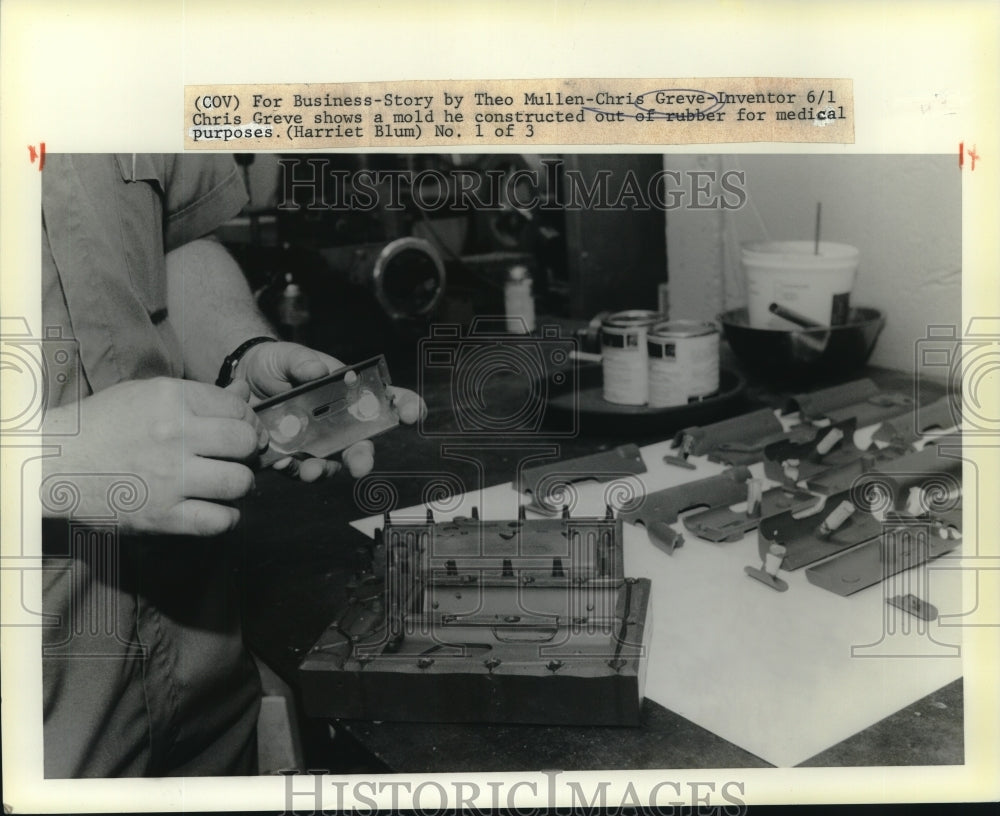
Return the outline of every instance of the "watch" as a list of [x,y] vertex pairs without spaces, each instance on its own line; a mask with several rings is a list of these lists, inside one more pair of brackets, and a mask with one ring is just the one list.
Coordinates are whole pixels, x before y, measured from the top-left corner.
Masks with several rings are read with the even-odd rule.
[[232,382],[235,371],[239,362],[249,349],[259,344],[267,342],[276,342],[276,338],[269,336],[257,336],[246,341],[239,346],[225,358],[222,364],[215,384],[219,387],[226,387]]

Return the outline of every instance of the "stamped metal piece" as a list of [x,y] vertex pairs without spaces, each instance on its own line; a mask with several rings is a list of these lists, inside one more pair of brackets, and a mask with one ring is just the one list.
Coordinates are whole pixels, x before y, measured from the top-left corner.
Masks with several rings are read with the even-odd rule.
[[254,409],[270,436],[269,447],[260,458],[260,466],[265,467],[287,456],[325,458],[342,451],[359,441],[373,437],[397,426],[400,418],[388,390],[391,383],[385,357],[379,356],[357,364],[349,366],[259,403]]
[[590,480],[602,483],[629,476],[645,473],[647,469],[638,447],[634,444],[626,444],[610,450],[569,460],[550,463],[522,470],[519,474],[517,484],[518,492],[531,493],[533,509],[546,514],[556,514],[562,508],[549,500],[553,495],[557,495],[563,485]]
[[[787,551],[782,566],[786,570],[792,571],[837,554],[877,537],[882,529],[881,523],[852,497],[850,490],[828,497],[824,504],[817,505],[816,510],[805,515],[800,512],[786,511],[764,518],[758,528],[758,550],[762,558],[771,546],[777,543],[784,545]],[[833,529],[824,530],[824,524],[845,502],[849,503],[856,509]]]
[[677,532],[665,522],[653,521],[646,527],[648,539],[657,547],[667,554],[672,555],[677,548],[683,546],[684,540],[682,534]]
[[887,603],[893,606],[909,613],[925,621],[929,622],[935,620],[938,616],[938,610],[934,605],[924,601],[911,593],[904,595],[898,595],[891,598],[887,599]]
[[911,396],[897,392],[883,392],[871,379],[862,379],[848,383],[793,396],[789,401],[784,412],[788,413],[798,410],[804,420],[813,421],[826,418],[835,423],[854,418],[857,427],[864,427],[910,411],[914,404]]
[[745,534],[758,527],[762,520],[783,512],[797,512],[817,503],[818,497],[808,492],[782,486],[766,490],[761,497],[759,511],[751,515],[746,511],[736,511],[728,506],[718,507],[684,516],[683,525],[701,538],[715,542],[728,542],[740,540]]
[[959,412],[956,404],[957,396],[946,396],[905,415],[882,423],[873,435],[873,441],[888,443],[890,447],[902,450],[908,449],[924,435],[934,430],[947,431],[957,425],[956,418]]
[[667,525],[675,523],[682,512],[703,506],[710,508],[730,506],[746,498],[746,483],[751,474],[745,466],[729,469],[718,475],[660,490],[644,496],[632,506],[623,507],[619,513],[621,519],[632,524],[641,523],[650,531],[656,523]]
[[939,438],[919,451],[912,452],[880,462],[874,469],[860,477],[856,483],[856,490],[861,491],[880,488],[890,495],[892,510],[906,510],[905,504],[913,488],[930,488],[934,493],[934,501],[938,506],[922,508],[930,512],[939,512],[956,503],[948,498],[949,492],[957,495],[960,491],[963,461],[959,455],[948,455],[943,452],[945,448],[958,448],[961,444],[961,434],[953,434]]
[[814,584],[842,596],[847,596],[873,585],[902,571],[920,565],[949,552],[959,546],[959,541],[932,534],[933,526],[919,519],[913,519],[908,522],[889,526],[881,536],[835,557],[809,567],[806,571],[807,579]]
[[[857,425],[853,418],[821,428],[813,428],[804,442],[787,439],[767,445],[764,450],[764,472],[771,480],[788,484],[795,484],[803,480],[808,480],[829,469],[842,467],[859,459],[866,454],[856,447],[852,439]],[[794,463],[791,468],[787,463]]]
[[783,433],[782,424],[771,409],[765,408],[743,415],[703,426],[696,426],[683,429],[676,434],[672,443],[673,448],[685,451],[690,455],[707,455],[711,461],[718,461],[728,464],[747,464],[761,460],[765,443],[778,439]]

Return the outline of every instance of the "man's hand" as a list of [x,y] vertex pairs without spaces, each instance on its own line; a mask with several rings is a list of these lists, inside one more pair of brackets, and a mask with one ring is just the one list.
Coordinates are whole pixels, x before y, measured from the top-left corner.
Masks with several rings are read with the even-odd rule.
[[[247,401],[249,394],[244,382],[225,389],[191,381],[161,378],[120,383],[74,404],[53,411],[80,411],[80,435],[63,441],[61,455],[43,460],[47,471],[69,474],[133,474],[143,481],[149,493],[144,504],[131,512],[120,513],[118,521],[124,531],[211,536],[233,529],[239,519],[239,510],[227,504],[246,496],[253,487],[253,473],[246,463],[267,445],[267,435]],[[99,485],[90,486],[94,479],[80,478],[80,491],[93,490],[95,495],[81,495],[81,506],[100,507],[105,498]]]
[[[343,367],[343,363],[333,357],[295,343],[276,342],[258,344],[247,351],[236,369],[235,376],[246,381],[250,387],[252,404],[333,372]],[[302,481],[310,482],[332,475],[341,468],[341,463],[333,460],[311,459],[301,462],[291,458],[285,458],[274,464],[274,468],[298,476]],[[353,477],[359,478],[370,472],[374,465],[374,444],[364,439],[341,453],[342,461]],[[404,424],[414,424],[426,410],[424,403],[415,393],[406,389],[392,388],[392,398]]]

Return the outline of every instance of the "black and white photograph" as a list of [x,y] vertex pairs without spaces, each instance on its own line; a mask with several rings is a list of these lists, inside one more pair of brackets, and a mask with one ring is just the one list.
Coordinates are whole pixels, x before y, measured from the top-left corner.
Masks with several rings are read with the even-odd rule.
[[[168,139],[45,137],[5,136],[2,155],[29,181],[17,202],[4,183],[2,353],[4,791],[13,813],[67,811],[77,784],[95,785],[107,810],[277,808],[283,812],[520,807],[696,809],[743,814],[758,804],[977,801],[997,797],[995,758],[997,579],[993,523],[1000,303],[982,282],[997,249],[980,234],[983,179],[995,181],[995,134],[896,146],[865,133],[872,102],[855,79],[858,144],[588,145],[325,150],[181,150],[181,119]],[[963,103],[932,91],[919,97],[937,124],[964,113]],[[241,78],[204,71],[177,79],[176,98],[188,84]]]

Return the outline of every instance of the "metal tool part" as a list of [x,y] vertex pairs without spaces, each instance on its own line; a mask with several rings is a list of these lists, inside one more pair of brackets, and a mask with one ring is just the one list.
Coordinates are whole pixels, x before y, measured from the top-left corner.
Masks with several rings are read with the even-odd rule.
[[681,440],[677,455],[665,455],[663,458],[664,463],[680,467],[691,470],[695,470],[695,465],[689,461],[694,445],[694,438],[689,435],[684,435]]
[[806,572],[807,579],[814,584],[842,596],[847,596],[873,585],[901,571],[915,567],[949,552],[959,545],[957,540],[943,539],[932,533],[932,525],[919,519],[913,519],[905,523],[896,524],[887,528],[881,536],[853,549],[808,568]]
[[[768,442],[778,440],[784,432],[781,422],[768,407],[750,413],[708,425],[685,428],[676,434],[672,443],[672,448],[689,449],[690,455],[707,455],[711,461],[720,461],[727,464],[749,464],[762,458],[764,446]],[[738,457],[743,461],[732,461]]]
[[633,506],[623,507],[618,516],[624,521],[635,524],[641,523],[646,529],[652,543],[662,548],[665,540],[667,526],[677,521],[682,512],[703,506],[708,508],[727,507],[741,501],[746,495],[746,481],[751,476],[747,467],[730,468],[721,474],[654,492],[645,496]]
[[883,422],[873,435],[873,441],[888,443],[890,447],[900,450],[909,449],[926,434],[934,430],[946,431],[956,426],[960,412],[957,402],[958,396],[945,396],[925,406],[921,406],[914,411],[894,419]]
[[878,450],[869,450],[861,453],[859,457],[840,466],[832,467],[812,476],[805,480],[805,486],[812,492],[823,495],[831,495],[847,489],[858,481],[861,476],[876,469],[879,463],[895,457],[896,452],[890,449]]
[[857,427],[864,427],[910,411],[914,404],[911,396],[897,392],[883,392],[871,379],[861,379],[848,383],[793,396],[786,405],[785,414],[798,410],[804,421],[814,421],[828,418],[833,424],[854,418]]
[[645,473],[647,469],[638,447],[634,444],[626,444],[613,449],[574,459],[561,461],[524,469],[518,475],[517,486],[518,492],[529,493],[532,498],[531,508],[545,514],[554,514],[560,511],[562,503],[559,499],[566,485],[589,480],[603,483],[626,477]]
[[760,567],[746,566],[743,571],[749,576],[777,591],[782,592],[787,591],[789,585],[784,580],[778,577],[777,573],[781,566],[786,554],[786,547],[773,542],[762,558],[762,563]]
[[[728,506],[715,507],[704,511],[684,516],[683,523],[686,528],[701,538],[714,542],[728,542],[741,540],[748,532],[758,527],[762,519],[784,512],[798,512],[822,500],[808,492],[778,485],[760,494],[757,511],[752,513],[749,500],[744,511],[734,510]],[[751,480],[748,485],[753,485],[758,480]]]
[[397,426],[400,418],[388,391],[391,382],[385,358],[380,356],[354,365],[347,366],[325,377],[313,381],[259,403],[254,410],[271,437],[269,447],[260,458],[260,467],[268,466],[287,456],[325,458],[342,451],[359,441],[373,437]]
[[676,549],[682,546],[684,542],[683,535],[677,532],[665,522],[658,521],[654,521],[646,526],[647,536],[652,544],[667,554],[672,556]]
[[774,481],[794,484],[802,480],[807,480],[827,470],[843,466],[861,458],[865,454],[854,445],[853,438],[856,426],[855,420],[850,419],[822,428],[814,429],[809,438],[804,441],[783,440],[766,446],[764,450],[764,469],[767,476]]
[[[877,537],[882,529],[881,523],[869,512],[858,505],[858,497],[845,490],[816,505],[814,512],[786,511],[765,517],[760,523],[758,530],[758,549],[762,558],[772,544],[779,543],[788,549],[782,567],[790,571],[798,569]],[[840,509],[846,504],[853,509],[849,513]],[[838,515],[830,523],[834,512]]]
[[[890,502],[886,510],[905,511],[911,488],[931,488],[934,492],[925,511],[935,513],[943,512],[955,504],[960,493],[963,461],[960,457],[961,434],[953,434],[938,439],[921,450],[879,462],[876,467],[857,480],[855,490],[861,492],[875,492],[886,495]],[[954,451],[950,454],[943,451],[949,450]]]
[[898,595],[891,598],[887,599],[887,603],[893,606],[909,613],[925,621],[929,622],[935,620],[938,616],[938,610],[934,605],[927,602],[910,593],[903,595]]

